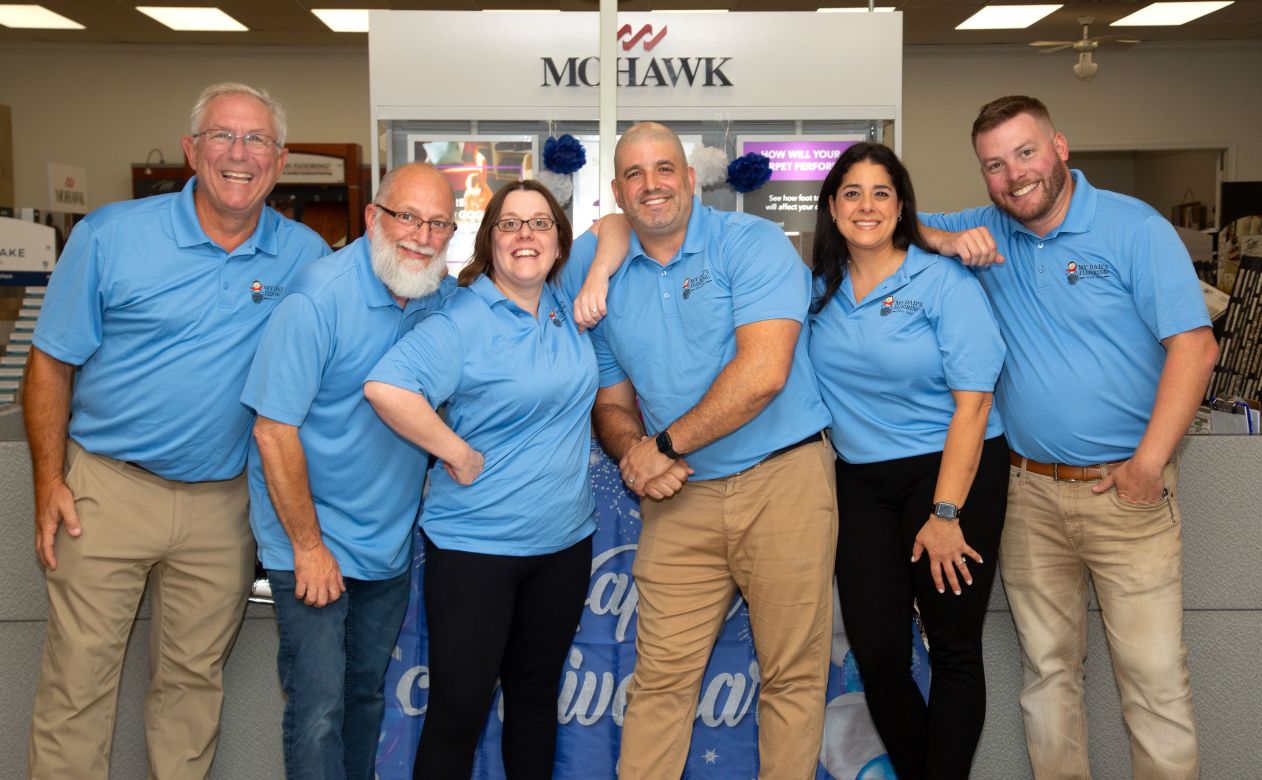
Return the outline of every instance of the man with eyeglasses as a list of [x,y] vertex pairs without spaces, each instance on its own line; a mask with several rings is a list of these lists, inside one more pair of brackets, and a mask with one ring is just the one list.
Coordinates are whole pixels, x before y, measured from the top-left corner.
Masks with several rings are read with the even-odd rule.
[[192,109],[192,132],[181,143],[196,174],[179,193],[113,204],[91,213],[73,230],[50,281],[28,361],[23,403],[35,479],[35,550],[46,570],[49,616],[28,752],[28,775],[35,778],[107,778],[119,679],[129,635],[147,579],[151,577],[150,684],[144,712],[150,776],[157,779],[207,776],[218,740],[225,660],[240,625],[253,572],[255,547],[248,523],[245,461],[252,414],[238,400],[262,328],[299,267],[329,252],[319,235],[263,206],[286,161],[284,109],[267,94],[240,83],[208,86]]
[[248,468],[252,526],[272,588],[279,635],[278,665],[286,702],[283,724],[284,760],[288,777],[372,778],[384,700],[384,676],[408,602],[412,545],[428,454],[387,428],[366,400],[361,387],[370,370],[401,336],[439,307],[455,288],[443,255],[456,227],[454,193],[444,174],[424,162],[395,169],[382,179],[375,202],[365,208],[368,235],[301,270],[268,324],[245,385],[242,402],[257,412]]

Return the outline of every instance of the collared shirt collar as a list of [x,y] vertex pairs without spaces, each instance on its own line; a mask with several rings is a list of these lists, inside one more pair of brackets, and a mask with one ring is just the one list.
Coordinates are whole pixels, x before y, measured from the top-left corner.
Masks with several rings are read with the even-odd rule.
[[[202,227],[196,211],[194,196],[197,184],[197,176],[192,176],[172,203],[172,222],[177,245],[181,247],[190,247],[213,242]],[[261,252],[274,256],[278,254],[278,232],[281,216],[272,209],[264,205],[261,211],[256,227],[251,236],[230,254],[250,254]]]
[[1084,174],[1079,169],[1071,169],[1071,175],[1074,189],[1067,212],[1060,225],[1054,228],[1044,236],[1039,236],[1010,215],[1006,215],[1012,222],[1016,231],[1022,232],[1039,239],[1051,239],[1062,233],[1085,233],[1091,230],[1094,222],[1098,197],[1096,189],[1088,182]]
[[[680,250],[676,257],[671,259],[672,264],[676,259],[685,255],[705,252],[707,240],[705,226],[705,221],[708,217],[708,209],[703,205],[699,196],[693,195],[692,200],[692,206],[684,240]],[[645,253],[637,235],[632,231],[629,244],[628,259],[633,260],[642,257],[651,262],[658,262]]]
[[370,238],[366,235],[357,239],[343,251],[354,252],[358,280],[366,304],[370,307],[380,307],[391,306],[398,308],[397,303],[383,281],[377,276],[372,267]]

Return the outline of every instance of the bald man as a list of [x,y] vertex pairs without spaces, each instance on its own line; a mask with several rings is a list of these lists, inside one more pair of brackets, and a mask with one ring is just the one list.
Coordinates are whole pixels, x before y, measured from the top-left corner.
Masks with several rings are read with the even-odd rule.
[[[695,179],[676,134],[662,125],[644,122],[627,130],[615,150],[614,194],[633,231],[629,253],[609,282],[609,316],[591,331],[601,374],[592,420],[603,447],[620,462],[624,482],[641,497],[642,532],[633,571],[640,596],[636,665],[628,696],[618,771],[623,778],[679,778],[686,765],[702,676],[737,590],[746,598],[760,667],[759,741],[761,777],[800,780],[816,776],[831,636],[832,573],[837,527],[832,450],[821,432],[830,422],[806,356],[804,322],[810,299],[810,273],[781,230],[765,219],[707,208],[694,196]],[[576,241],[566,272],[579,273],[592,263],[596,241],[590,234]]]
[[369,371],[402,335],[439,307],[456,287],[446,270],[445,249],[456,228],[453,192],[445,177],[430,165],[416,162],[388,173],[365,213],[369,234],[299,273],[267,327],[241,397],[258,414],[248,465],[252,528],[273,590],[280,642],[277,664],[287,699],[283,721],[285,766],[288,777],[372,778],[382,713],[384,675],[407,606],[412,546],[427,454],[393,433],[366,403],[361,386]]

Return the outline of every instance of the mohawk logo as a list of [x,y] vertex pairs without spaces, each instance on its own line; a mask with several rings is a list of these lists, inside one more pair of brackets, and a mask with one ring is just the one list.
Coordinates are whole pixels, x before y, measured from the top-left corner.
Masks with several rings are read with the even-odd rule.
[[[645,25],[635,34],[631,35],[632,28],[630,24],[625,24],[617,31],[617,37],[622,43],[622,51],[630,51],[638,41],[653,34],[653,25]],[[643,49],[647,52],[652,50],[666,35],[669,29],[665,25],[658,34],[644,42]],[[623,41],[621,40],[631,34],[630,40]]]
[[[637,88],[646,87],[730,87],[734,84],[722,69],[733,59],[729,57],[708,56],[704,57],[619,57],[617,61],[617,83],[619,87]],[[551,57],[541,57],[543,68],[543,87],[599,87],[599,56],[569,57],[559,61]],[[645,52],[650,52],[659,45],[668,33],[668,26],[663,26],[655,35],[653,26],[648,23],[635,32],[630,24],[623,24],[616,33],[623,52],[629,52],[639,44]]]

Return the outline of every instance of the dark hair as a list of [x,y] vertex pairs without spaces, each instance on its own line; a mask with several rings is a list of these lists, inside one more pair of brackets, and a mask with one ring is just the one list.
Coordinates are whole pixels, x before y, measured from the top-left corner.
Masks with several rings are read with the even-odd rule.
[[972,127],[971,139],[975,146],[977,136],[1010,120],[1021,114],[1028,114],[1050,126],[1052,125],[1049,110],[1038,98],[1021,95],[1010,95],[993,100],[981,107]]
[[822,183],[817,206],[817,217],[811,263],[813,277],[824,281],[823,293],[812,302],[811,313],[817,313],[829,302],[840,286],[849,260],[849,249],[829,210],[829,200],[836,195],[848,170],[857,162],[870,162],[884,167],[891,179],[901,207],[892,238],[895,247],[906,250],[911,244],[926,249],[917,218],[915,197],[909,173],[892,150],[881,144],[862,142],[849,147],[838,159]]
[[493,254],[494,248],[493,235],[494,223],[500,219],[504,202],[509,194],[516,191],[531,191],[539,193],[544,197],[555,220],[560,254],[548,273],[547,281],[553,281],[567,261],[573,240],[571,224],[560,204],[547,187],[537,180],[520,180],[505,185],[494,194],[487,206],[476,236],[471,261],[458,274],[458,285],[464,287],[469,285],[480,275],[484,274],[489,278],[494,278]]

